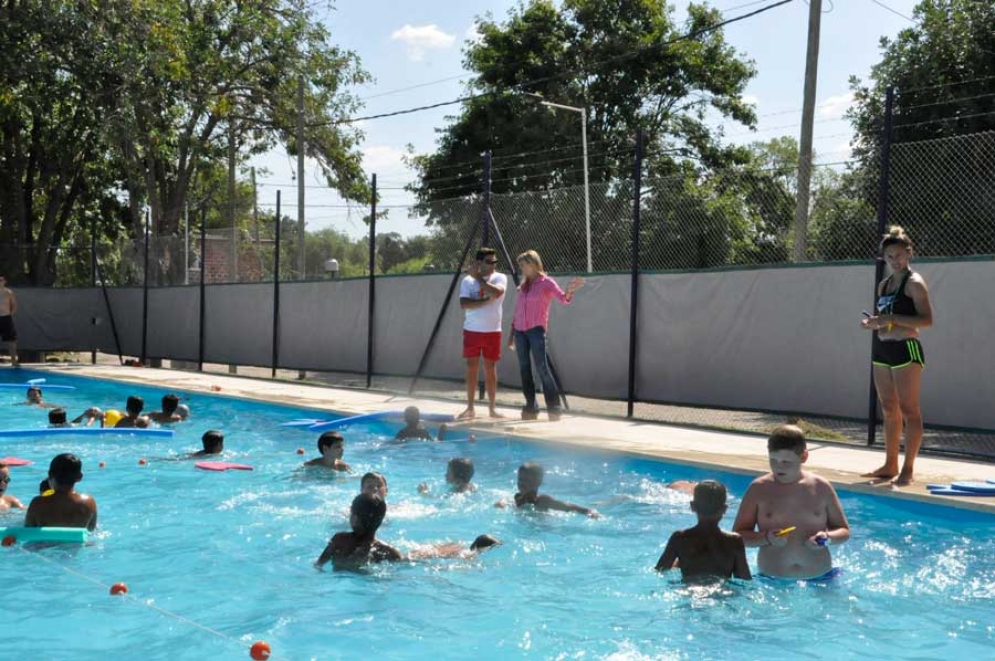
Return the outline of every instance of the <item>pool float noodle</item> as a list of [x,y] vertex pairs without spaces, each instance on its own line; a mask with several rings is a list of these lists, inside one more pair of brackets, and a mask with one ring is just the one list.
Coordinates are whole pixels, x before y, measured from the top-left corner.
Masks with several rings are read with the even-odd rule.
[[0,389],[17,389],[26,390],[34,387],[41,388],[44,390],[75,390],[75,386],[61,385],[43,385],[29,382],[27,383],[0,383]]
[[175,433],[172,429],[113,428],[64,427],[44,428],[0,430],[0,438],[17,438],[59,436],[140,436],[163,438],[172,438]]
[[[404,410],[391,410],[346,417],[335,420],[313,424],[306,428],[310,431],[317,432],[323,432],[354,424],[361,424],[368,422],[391,419],[404,420]],[[450,414],[421,413],[420,420],[430,422],[453,422],[456,417]]]
[[88,531],[84,528],[54,527],[6,527],[0,529],[0,539],[6,540],[12,537],[15,543],[34,542],[50,542],[83,543],[87,541]]

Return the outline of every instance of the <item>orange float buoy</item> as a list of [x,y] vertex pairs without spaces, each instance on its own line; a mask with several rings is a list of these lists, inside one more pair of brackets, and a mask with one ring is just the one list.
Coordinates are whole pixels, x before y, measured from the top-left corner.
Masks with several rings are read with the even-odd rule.
[[8,547],[13,546],[16,542],[16,537],[13,535],[6,535],[0,543],[4,547]]
[[142,458],[143,459],[139,459],[138,464],[142,466],[146,465],[147,463],[146,459]]
[[106,466],[105,462],[101,461],[98,465],[99,468],[103,468]]
[[305,454],[305,450],[302,448],[298,448],[296,452],[299,455],[303,455]]
[[112,585],[110,589],[110,594],[115,596],[120,595],[126,594],[128,592],[128,588],[126,584],[120,582]]
[[264,661],[270,657],[271,653],[270,645],[264,641],[257,641],[250,647],[250,657],[256,661]]

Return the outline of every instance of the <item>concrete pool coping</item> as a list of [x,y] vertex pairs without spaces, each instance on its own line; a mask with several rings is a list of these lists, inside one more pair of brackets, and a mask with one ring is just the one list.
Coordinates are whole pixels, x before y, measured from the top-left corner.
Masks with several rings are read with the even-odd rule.
[[[518,409],[498,407],[505,419],[480,418],[463,428],[474,431],[483,440],[490,435],[608,450],[698,467],[757,476],[768,471],[766,438],[757,435],[713,431],[641,421],[567,414],[558,422],[520,421]],[[30,369],[92,377],[173,391],[197,392],[348,414],[360,414],[415,405],[425,411],[458,414],[463,406],[450,400],[442,400],[371,390],[327,387],[277,380],[164,369],[93,365],[37,365]],[[916,463],[916,484],[899,489],[860,477],[860,472],[874,469],[883,462],[883,449],[864,449],[810,440],[807,468],[831,480],[840,489],[995,514],[995,498],[936,496],[929,494],[926,484],[995,479],[995,465],[967,460],[919,456]],[[159,403],[149,402],[151,408]]]

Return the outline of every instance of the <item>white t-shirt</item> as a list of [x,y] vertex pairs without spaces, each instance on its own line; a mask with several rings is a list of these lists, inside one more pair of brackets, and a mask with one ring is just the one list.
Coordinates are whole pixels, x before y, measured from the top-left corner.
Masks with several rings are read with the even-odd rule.
[[[490,303],[473,309],[464,309],[464,330],[479,332],[502,332],[502,311],[504,295],[493,299]],[[476,279],[467,275],[461,282],[460,291],[460,298],[466,298],[476,300],[483,298],[481,285]],[[501,273],[495,272],[487,280],[488,284],[507,290],[507,276]]]

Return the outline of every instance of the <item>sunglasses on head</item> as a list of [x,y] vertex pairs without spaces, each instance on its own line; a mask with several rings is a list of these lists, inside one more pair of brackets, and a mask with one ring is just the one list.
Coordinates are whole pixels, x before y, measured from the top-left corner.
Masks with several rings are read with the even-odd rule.
[[483,259],[484,263],[491,265],[496,265],[498,262],[498,260],[484,260]]

